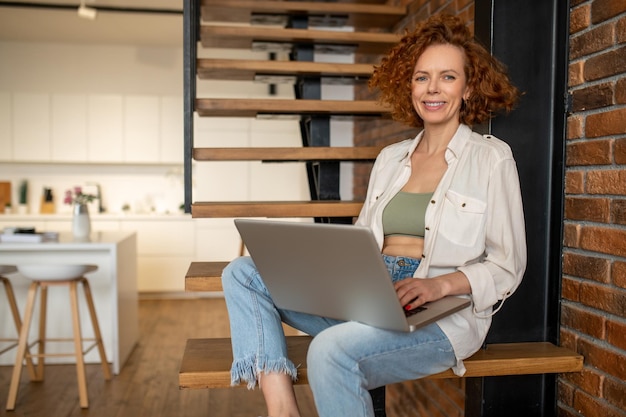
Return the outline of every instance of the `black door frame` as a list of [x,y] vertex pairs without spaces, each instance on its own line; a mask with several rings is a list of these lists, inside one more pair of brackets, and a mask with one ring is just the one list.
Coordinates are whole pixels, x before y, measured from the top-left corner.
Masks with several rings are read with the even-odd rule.
[[[514,295],[494,317],[493,324],[487,339],[488,343],[538,341],[559,342],[561,265],[564,186],[564,150],[566,127],[567,95],[569,0],[475,0],[475,35],[499,59],[507,66],[511,79],[524,93],[517,109],[509,115],[495,118],[485,129],[511,145],[519,170],[525,214],[528,250],[528,264],[523,283]],[[556,416],[556,374],[523,376],[472,378],[467,380],[466,416],[500,417]]]

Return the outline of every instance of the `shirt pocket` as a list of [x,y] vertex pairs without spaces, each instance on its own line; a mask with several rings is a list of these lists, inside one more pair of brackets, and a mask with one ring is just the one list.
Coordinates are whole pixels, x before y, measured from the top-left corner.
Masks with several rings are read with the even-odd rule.
[[439,232],[449,241],[459,245],[468,247],[475,246],[480,236],[484,235],[484,223],[487,205],[486,203],[478,199],[466,196],[452,190],[448,190],[445,195]]

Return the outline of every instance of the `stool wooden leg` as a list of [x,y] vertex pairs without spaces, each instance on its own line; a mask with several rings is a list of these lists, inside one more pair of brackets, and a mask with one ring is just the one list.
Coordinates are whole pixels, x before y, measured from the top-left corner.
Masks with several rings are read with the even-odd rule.
[[74,339],[76,359],[76,366],[79,394],[79,400],[81,408],[88,408],[88,397],[86,381],[82,339],[80,324],[77,287],[78,280],[75,280],[70,283],[70,294],[74,335]]
[[94,303],[88,280],[83,277],[81,279],[91,319],[93,330],[97,345],[101,361],[101,363],[105,379],[110,380],[112,376],[107,359],[100,330]]
[[44,381],[45,363],[46,339],[47,313],[47,303],[48,285],[45,283],[39,282],[40,290],[40,308],[39,317],[38,340],[38,355],[39,353],[37,364],[37,378],[33,379],[36,381]]
[[[7,278],[0,276],[0,281],[1,279],[5,288],[5,292],[8,300],[10,309],[12,314],[18,337],[18,339],[22,326],[22,321],[21,321],[14,292],[12,286],[10,282]],[[35,380],[37,376],[33,363],[32,359],[27,346],[26,351],[26,364],[30,379]]]
[[33,313],[36,295],[39,286],[37,282],[32,282],[29,288],[25,312],[24,320],[20,331],[15,363],[12,375],[6,407],[7,410],[14,410],[19,386],[24,358],[27,350],[28,340],[28,335]]

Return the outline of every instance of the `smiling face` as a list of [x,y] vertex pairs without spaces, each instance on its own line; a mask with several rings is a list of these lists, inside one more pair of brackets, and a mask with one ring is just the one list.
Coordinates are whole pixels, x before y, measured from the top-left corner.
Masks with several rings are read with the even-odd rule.
[[463,50],[456,46],[448,44],[436,44],[426,48],[416,63],[412,79],[412,100],[414,108],[423,121],[425,129],[438,127],[456,130],[460,122],[459,117],[462,101],[470,95],[464,70],[465,56]]

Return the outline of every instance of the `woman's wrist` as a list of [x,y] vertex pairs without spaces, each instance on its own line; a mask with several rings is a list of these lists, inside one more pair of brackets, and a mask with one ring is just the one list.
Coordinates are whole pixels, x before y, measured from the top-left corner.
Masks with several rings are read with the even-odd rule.
[[457,271],[452,273],[444,275],[439,277],[440,278],[442,295],[444,296],[455,295],[463,295],[471,293],[471,287],[467,278],[464,273]]

